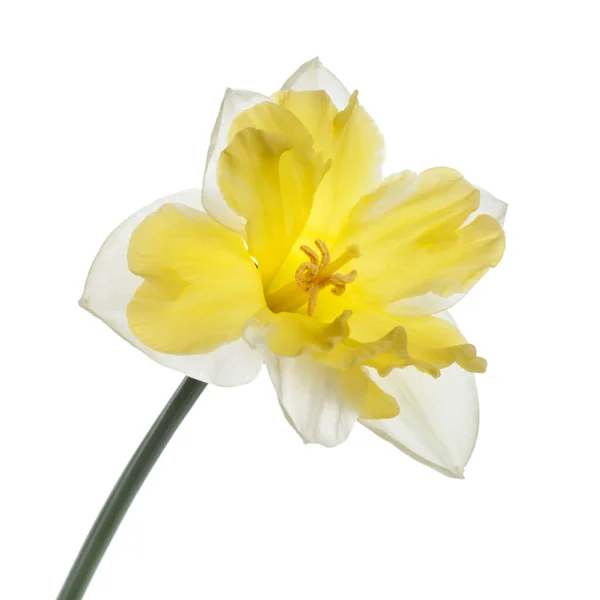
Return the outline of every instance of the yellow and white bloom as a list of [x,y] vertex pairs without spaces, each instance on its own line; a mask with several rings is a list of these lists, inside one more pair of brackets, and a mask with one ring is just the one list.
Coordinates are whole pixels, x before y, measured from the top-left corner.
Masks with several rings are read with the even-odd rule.
[[419,174],[406,171],[382,179],[383,140],[371,117],[342,84],[315,59],[299,68],[273,97],[227,89],[210,143],[202,191],[190,190],[159,200],[130,217],[107,238],[92,266],[80,304],[156,361],[200,380],[224,386],[241,385],[254,379],[265,362],[287,419],[305,441],[333,447],[346,439],[356,420],[410,455],[448,475],[460,477],[472,451],[478,429],[478,401],[473,373],[485,371],[486,365],[446,313],[503,255],[505,240],[501,225],[507,205],[467,182],[456,170],[439,166]]

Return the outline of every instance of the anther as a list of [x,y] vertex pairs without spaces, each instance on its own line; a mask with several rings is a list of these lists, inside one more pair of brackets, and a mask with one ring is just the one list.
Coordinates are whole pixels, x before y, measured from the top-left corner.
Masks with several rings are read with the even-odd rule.
[[330,264],[330,253],[328,247],[321,239],[315,240],[315,244],[321,253],[322,257],[320,265],[320,268],[324,268]]
[[308,246],[304,245],[303,244],[300,248],[301,251],[305,253],[310,260],[312,264],[317,265],[319,265],[319,259],[317,254],[313,249]]
[[309,316],[313,315],[316,309],[318,295],[319,291],[329,286],[332,286],[332,293],[339,296],[345,292],[347,284],[351,283],[357,278],[357,271],[353,270],[346,274],[336,273],[339,269],[352,260],[361,256],[357,245],[348,246],[341,256],[332,262],[330,252],[326,244],[318,238],[315,243],[321,255],[320,262],[316,252],[311,248],[304,245],[300,249],[306,254],[310,261],[301,264],[296,271],[295,278],[297,285],[308,293],[308,299],[307,312]]
[[319,253],[309,246],[305,245],[300,246],[300,250],[307,256],[308,261],[301,263],[295,271],[294,280],[271,294],[267,298],[267,304],[274,312],[294,312],[307,303],[307,315],[312,316],[316,310],[319,291],[329,286],[333,294],[339,296],[345,292],[346,286],[354,281],[358,277],[355,269],[346,274],[338,273],[339,269],[354,259],[361,256],[357,245],[351,245],[335,260],[331,262],[331,252],[324,241],[318,239],[314,242]]
[[295,275],[295,279],[298,286],[303,287],[306,285],[309,280],[313,278],[317,275],[319,270],[317,265],[313,263],[302,263],[297,269]]

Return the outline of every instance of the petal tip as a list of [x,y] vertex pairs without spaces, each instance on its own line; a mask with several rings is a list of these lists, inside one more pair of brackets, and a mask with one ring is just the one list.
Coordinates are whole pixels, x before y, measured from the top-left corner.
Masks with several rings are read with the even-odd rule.
[[463,480],[465,479],[464,473],[464,469],[458,466],[450,467],[440,465],[438,464],[427,462],[423,463],[431,467],[436,471],[452,479]]
[[96,316],[92,308],[92,304],[91,300],[88,296],[84,295],[82,295],[82,296],[78,301],[78,306],[93,315]]
[[282,87],[283,90],[307,91],[322,90],[326,92],[339,110],[342,110],[348,103],[350,96],[347,90],[339,80],[328,68],[324,66],[318,56],[301,65],[285,82]]

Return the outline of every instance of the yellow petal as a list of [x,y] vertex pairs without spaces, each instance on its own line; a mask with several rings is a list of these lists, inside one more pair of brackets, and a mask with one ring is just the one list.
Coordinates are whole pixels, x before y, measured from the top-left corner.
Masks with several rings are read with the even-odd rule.
[[272,293],[293,279],[293,274],[303,258],[300,246],[314,244],[315,239],[321,239],[332,247],[352,208],[362,196],[376,188],[381,180],[380,170],[383,151],[383,140],[376,126],[362,106],[358,104],[356,93],[352,96],[348,106],[339,113],[324,91],[280,91],[275,96],[276,101],[301,122],[312,137],[314,149],[322,155],[324,160],[331,163],[328,170],[316,191],[308,223],[295,244],[268,291]]
[[253,347],[265,346],[272,352],[280,356],[295,357],[305,352],[327,352],[349,335],[349,329],[347,323],[350,315],[349,311],[343,313],[331,323],[325,323],[302,314],[284,312],[280,313],[275,313],[265,309],[248,322],[244,330],[244,338]]
[[314,193],[323,176],[325,169],[322,159],[311,150],[300,146],[293,146],[291,138],[279,133],[262,131],[252,128],[246,128],[238,132],[220,158],[218,180],[223,196],[234,211],[246,219],[246,235],[249,252],[257,260],[259,272],[266,288],[305,225],[312,206]]
[[306,91],[302,92],[292,91],[280,91],[274,95],[274,99],[280,106],[297,119],[311,136],[314,149],[319,152],[323,152],[326,159],[332,159],[334,150],[334,121],[338,112],[335,106],[325,91]]
[[505,245],[504,233],[498,221],[488,215],[480,215],[464,226],[465,219],[479,207],[479,191],[465,180],[458,172],[447,168],[434,168],[417,175],[405,172],[387,181],[374,193],[362,199],[354,209],[338,242],[340,249],[350,242],[359,245],[361,252],[359,277],[352,290],[374,304],[385,305],[398,300],[432,292],[444,297],[467,291],[478,281],[488,268],[496,265],[502,257]]
[[364,404],[360,413],[360,418],[367,419],[388,419],[396,417],[401,412],[397,402],[393,397],[382,390],[369,378],[367,384],[367,390]]
[[351,208],[366,193],[376,188],[382,178],[380,172],[383,149],[383,140],[376,125],[358,101],[356,91],[352,96],[346,108],[339,112],[325,91],[288,91],[279,91],[274,97],[277,103],[288,112],[293,114],[311,135],[314,149],[318,152],[322,152],[325,160],[331,160],[331,167],[319,188],[309,226],[310,233],[326,240],[332,240],[342,227]]
[[127,307],[127,318],[132,333],[145,345],[157,351],[173,354],[195,354],[207,352],[225,343],[240,338],[244,323],[264,307],[264,298],[259,274],[239,235],[228,230],[211,219],[208,215],[182,205],[166,204],[146,218],[132,234],[128,252],[129,270],[145,279]]
[[420,370],[437,377],[441,370],[455,363],[465,370],[479,373],[485,371],[487,364],[484,358],[478,357],[474,346],[468,343],[457,327],[444,318],[434,316],[404,317],[390,314],[380,309],[363,307],[354,311],[350,320],[350,338],[356,342],[368,347],[379,344],[394,331],[399,328],[405,332],[406,344],[404,351],[398,343],[390,349],[383,347],[381,352],[364,363],[377,369],[381,375],[385,375],[391,369],[402,365],[403,361],[411,360],[413,365]]
[[465,370],[474,373],[484,373],[487,367],[486,359],[477,356],[476,348],[467,342],[459,330],[450,322],[442,318],[431,316],[422,317],[399,317],[394,321],[407,331],[409,352],[416,359],[433,365],[439,369],[443,369],[455,363]]
[[246,128],[251,128],[271,133],[279,133],[285,135],[290,141],[292,146],[313,146],[313,140],[311,134],[300,119],[285,107],[273,102],[262,102],[247,110],[240,113],[233,122],[228,134],[228,140],[230,144],[237,133]]
[[348,403],[359,411],[359,417],[363,419],[386,419],[395,417],[400,413],[400,409],[394,398],[381,390],[371,379],[363,369],[356,367],[348,370],[340,370],[338,382]]
[[314,353],[315,358],[325,365],[340,369],[350,369],[360,366],[373,366],[387,372],[392,368],[398,367],[415,366],[419,367],[423,370],[437,374],[437,369],[431,367],[427,364],[422,364],[410,355],[406,331],[401,326],[395,326],[381,337],[372,341],[363,342],[353,338],[347,338],[342,340],[334,347],[325,352]]
[[[332,123],[331,140],[328,145],[330,154],[325,154],[326,159],[331,158],[331,167],[317,191],[307,229],[307,234],[311,237],[318,237],[326,242],[332,242],[340,232],[352,208],[363,195],[375,189],[381,180],[381,165],[383,158],[383,140],[377,127],[363,107],[358,104],[356,91],[352,96],[347,107],[336,115]],[[320,96],[313,96],[312,102],[320,102]]]
[[211,137],[207,157],[206,166],[202,188],[202,203],[206,211],[216,220],[227,227],[243,235],[245,223],[241,217],[233,212],[224,199],[218,185],[217,176],[219,157],[228,144],[228,134],[234,121],[239,114],[257,104],[271,101],[268,97],[253,92],[241,90],[233,90],[228,88],[223,98],[218,116]]

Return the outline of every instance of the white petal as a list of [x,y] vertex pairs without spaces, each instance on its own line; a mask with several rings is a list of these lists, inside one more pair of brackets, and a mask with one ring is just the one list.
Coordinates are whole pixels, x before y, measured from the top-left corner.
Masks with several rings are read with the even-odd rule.
[[325,367],[307,354],[294,358],[279,357],[269,352],[265,356],[265,362],[286,418],[306,443],[315,443],[330,447],[335,446],[346,440],[358,416],[358,410],[352,408],[339,383],[340,370]]
[[162,205],[169,202],[184,204],[202,211],[201,196],[200,190],[188,190],[159,200],[145,207],[130,217],[112,232],[102,246],[91,267],[80,302],[81,306],[102,320],[124,339],[159,363],[179,371],[193,378],[222,386],[241,385],[253,380],[259,373],[263,358],[242,339],[224,345],[207,354],[201,355],[171,355],[157,352],[143,345],[130,331],[126,315],[126,308],[134,293],[143,280],[129,271],[127,264],[127,252],[132,232],[147,215],[155,211]]
[[380,377],[369,368],[370,374],[381,389],[395,398],[400,407],[400,414],[393,419],[375,420],[360,420],[362,424],[415,459],[451,477],[462,478],[464,468],[470,457],[476,441],[479,421],[479,411],[476,384],[473,375],[455,365],[443,370],[440,378],[435,379],[410,367],[403,369],[396,369],[385,378]]
[[346,107],[350,98],[350,94],[337,77],[324,67],[318,58],[314,58],[301,66],[282,86],[283,90],[305,91],[324,90],[329,96],[338,109],[341,110]]
[[208,152],[202,192],[202,201],[208,214],[225,226],[244,235],[245,220],[234,212],[225,201],[220,191],[217,181],[217,171],[219,157],[228,144],[227,138],[233,122],[240,113],[262,102],[274,102],[271,98],[257,93],[248,91],[227,89],[221,105],[220,111],[212,133]]
[[[446,297],[442,297],[432,293],[428,293],[424,295],[416,297],[403,299],[390,304],[386,309],[391,313],[403,316],[415,316],[435,314],[449,309],[462,299],[469,292],[465,292]],[[473,212],[465,221],[465,225],[471,222],[478,216],[482,214],[486,214],[492,216],[503,226],[508,206],[505,202],[496,198],[486,190],[478,187],[480,194],[480,205],[478,210]]]
[[464,297],[464,292],[447,297],[442,297],[430,292],[426,294],[421,296],[399,300],[387,306],[386,310],[391,313],[401,316],[415,316],[432,315],[445,310],[451,307]]
[[480,208],[472,214],[467,221],[468,222],[472,221],[477,216],[481,214],[487,214],[493,217],[500,222],[503,226],[508,206],[505,202],[496,198],[490,193],[482,188],[478,187],[480,194]]

